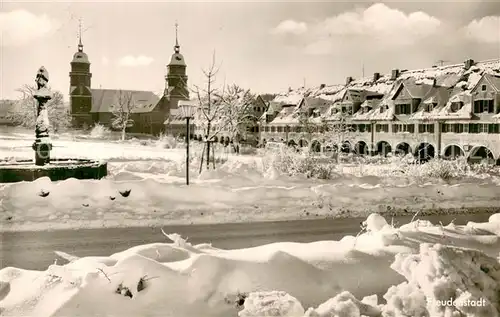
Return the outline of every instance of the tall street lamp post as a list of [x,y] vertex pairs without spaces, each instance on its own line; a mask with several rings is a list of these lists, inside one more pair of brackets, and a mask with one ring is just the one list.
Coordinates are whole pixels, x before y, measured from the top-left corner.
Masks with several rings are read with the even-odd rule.
[[183,100],[179,101],[179,107],[182,115],[185,120],[186,118],[186,185],[189,185],[189,151],[190,129],[190,119],[192,119],[194,115],[195,107],[190,101],[186,101]]

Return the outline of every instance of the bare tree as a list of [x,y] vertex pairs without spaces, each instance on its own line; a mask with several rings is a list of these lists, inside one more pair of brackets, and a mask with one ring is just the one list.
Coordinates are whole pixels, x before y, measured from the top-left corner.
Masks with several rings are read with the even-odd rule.
[[131,120],[131,113],[137,106],[133,100],[133,96],[131,92],[126,92],[121,90],[118,92],[118,96],[111,108],[113,117],[112,122],[112,127],[121,131],[121,141],[125,140],[126,134],[126,129],[133,123]]
[[320,124],[317,123],[313,121],[313,119],[310,114],[305,111],[302,111],[298,116],[298,125],[300,133],[300,138],[305,138],[309,144],[310,144],[312,140],[313,134],[318,132],[319,130]]
[[[31,85],[25,85],[18,89],[21,94],[20,98],[16,100],[13,106],[9,110],[6,116],[8,120],[12,121],[16,125],[31,129],[35,127],[36,119],[36,101],[33,97],[34,92],[36,91],[36,87]],[[47,107],[50,125],[52,130],[56,132],[71,125],[71,117],[68,106],[64,103],[64,99],[62,93],[58,91],[54,91],[52,95],[52,99],[47,102]]]
[[[223,110],[225,105],[221,100],[219,90],[215,87],[216,77],[220,68],[216,66],[215,51],[212,56],[212,61],[208,69],[209,70],[202,70],[206,80],[205,85],[203,88],[196,86],[192,91],[195,95],[198,102],[198,110],[195,116],[194,123],[201,128],[203,132],[205,145],[204,145],[201,163],[201,167],[203,164],[204,155],[206,152],[206,167],[209,169],[210,160],[211,144],[218,135],[223,131],[224,127],[222,117],[224,114]],[[215,158],[213,158],[213,164],[215,167]]]
[[325,131],[325,138],[328,145],[332,146],[335,158],[339,151],[352,151],[352,146],[356,139],[358,135],[358,133],[349,119],[350,119],[351,115],[346,112],[336,112],[329,118],[324,121],[324,125],[321,129]]
[[249,90],[245,90],[234,83],[226,89],[224,89],[222,94],[217,96],[222,104],[220,120],[219,124],[225,131],[233,141],[233,147],[238,153],[239,145],[242,139],[247,139],[249,135],[247,127],[255,125],[258,119],[253,110],[256,98]]

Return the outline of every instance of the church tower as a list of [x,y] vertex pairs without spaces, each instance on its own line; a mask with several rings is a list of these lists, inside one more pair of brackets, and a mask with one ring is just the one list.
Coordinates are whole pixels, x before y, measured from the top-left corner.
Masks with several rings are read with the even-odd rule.
[[178,40],[178,25],[176,22],[175,27],[176,37],[174,49],[174,53],[171,57],[170,63],[167,66],[167,74],[165,77],[166,83],[166,87],[164,92],[164,96],[169,100],[169,109],[177,109],[179,100],[189,100],[189,92],[187,88],[187,82],[188,78],[186,74],[186,64],[183,56],[180,52],[180,46]]
[[90,72],[90,63],[87,55],[83,50],[81,26],[81,22],[80,21],[79,30],[79,37],[78,51],[73,55],[73,59],[71,62],[71,72],[69,73],[70,79],[70,108],[72,119],[72,126],[78,128],[85,128],[91,126],[93,122],[91,113],[92,102],[91,79],[92,75]]

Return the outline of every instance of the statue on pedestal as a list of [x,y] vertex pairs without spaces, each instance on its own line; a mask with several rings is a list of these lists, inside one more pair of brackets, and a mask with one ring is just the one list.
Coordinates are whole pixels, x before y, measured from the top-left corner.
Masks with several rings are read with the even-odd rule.
[[50,125],[48,116],[48,112],[46,104],[52,98],[51,93],[47,85],[49,78],[48,72],[42,65],[37,73],[36,78],[37,90],[33,96],[37,100],[36,109],[35,141],[32,147],[35,152],[35,164],[41,166],[50,163],[50,153],[52,146],[49,136],[49,127]]

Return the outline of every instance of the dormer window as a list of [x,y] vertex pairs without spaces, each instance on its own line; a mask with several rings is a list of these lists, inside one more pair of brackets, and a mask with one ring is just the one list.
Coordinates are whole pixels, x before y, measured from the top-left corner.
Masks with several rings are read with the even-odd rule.
[[453,102],[450,107],[450,111],[454,113],[455,112],[459,111],[463,106],[463,102]]
[[383,113],[385,109],[384,108],[382,105],[379,109],[379,112],[382,113]]
[[425,104],[424,109],[425,112],[429,112],[433,111],[433,110],[437,105],[437,103],[427,103],[429,104]]

